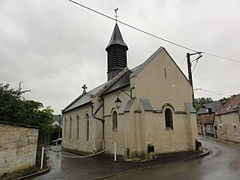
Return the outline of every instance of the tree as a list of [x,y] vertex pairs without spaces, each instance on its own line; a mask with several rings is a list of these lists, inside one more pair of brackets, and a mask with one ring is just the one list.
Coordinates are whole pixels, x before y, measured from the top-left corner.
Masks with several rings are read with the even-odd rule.
[[4,85],[0,83],[0,121],[5,121],[18,123],[36,126],[39,128],[39,143],[45,143],[49,142],[53,129],[52,128],[49,124],[51,121],[53,117],[53,110],[49,107],[44,108],[43,104],[42,103],[31,100],[26,100],[22,95],[30,90],[25,90],[24,92],[21,88],[21,82],[18,89],[11,89],[8,84]]
[[194,102],[196,111],[198,111],[201,107],[204,103],[205,104],[213,102],[212,98],[208,97],[204,98],[206,97],[204,97],[200,98],[194,99]]
[[223,105],[229,101],[230,97],[224,97],[218,100],[219,101],[223,104]]

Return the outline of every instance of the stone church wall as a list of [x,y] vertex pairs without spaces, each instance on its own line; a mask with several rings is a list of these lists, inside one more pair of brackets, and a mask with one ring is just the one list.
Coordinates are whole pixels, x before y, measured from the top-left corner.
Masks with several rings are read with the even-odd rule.
[[36,159],[37,143],[38,139],[38,130],[39,129],[26,126],[19,126],[4,122],[0,122],[0,177],[5,173],[10,173],[16,171],[21,170],[32,167],[35,165]]
[[[140,106],[141,114],[139,122],[143,128],[141,130],[142,141],[141,144],[142,150],[147,153],[148,145],[154,146],[154,153],[163,153],[193,150],[195,149],[195,140],[197,139],[196,124],[196,115],[188,112],[184,104],[185,102],[190,103],[192,102],[192,89],[188,81],[181,72],[166,51],[162,49],[161,53],[157,54],[136,76],[131,79],[131,83],[135,85],[134,93],[137,98],[144,98],[150,101],[153,111],[144,111],[144,108]],[[165,116],[164,112],[166,107],[170,108],[173,114],[173,130],[166,129],[165,122]]]
[[[74,110],[72,110],[63,114],[63,136],[62,147],[65,149],[73,150],[81,152],[86,152],[91,153],[96,152],[102,148],[102,126],[101,122],[93,117],[93,113],[94,109],[93,110],[91,105],[86,105],[81,107]],[[87,120],[86,116],[88,115],[89,119],[89,136],[87,139]]]
[[[131,131],[132,133],[133,129],[129,123],[129,113],[124,113],[124,109],[130,97],[121,91],[120,90],[118,94],[118,98],[122,101],[121,105],[119,109],[115,108],[115,104],[114,103],[117,98],[117,97],[116,93],[111,93],[105,96],[104,97],[104,105],[105,133],[105,148],[111,146],[115,141],[117,145],[117,154],[120,155],[125,155],[126,148],[130,148],[128,147],[134,144],[128,142],[134,138],[131,135]],[[117,129],[113,130],[113,119],[112,115],[115,110],[117,113]],[[113,148],[110,148],[106,153],[113,154]]]

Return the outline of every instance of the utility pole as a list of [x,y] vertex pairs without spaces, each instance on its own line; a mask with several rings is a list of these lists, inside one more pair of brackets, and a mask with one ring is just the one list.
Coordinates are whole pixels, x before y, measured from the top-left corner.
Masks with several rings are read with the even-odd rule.
[[187,60],[188,72],[189,82],[192,87],[192,103],[194,108],[195,108],[194,97],[194,90],[193,85],[192,72],[191,68],[192,66],[190,57],[194,55],[198,55],[196,54],[200,55],[193,61],[197,61],[202,57],[201,53],[203,52],[198,52],[194,53],[191,53],[193,54],[187,53],[186,57],[187,55]]

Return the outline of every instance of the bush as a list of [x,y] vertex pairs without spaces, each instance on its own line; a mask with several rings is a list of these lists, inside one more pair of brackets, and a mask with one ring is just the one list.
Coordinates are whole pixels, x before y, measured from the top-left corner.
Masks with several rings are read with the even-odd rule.
[[20,86],[21,86],[21,82],[18,89],[11,89],[8,84],[4,85],[0,83],[0,121],[5,121],[18,123],[36,126],[39,128],[39,139],[38,143],[40,144],[44,144],[49,143],[53,129],[50,125],[50,123],[53,118],[53,110],[49,107],[44,108],[43,104],[42,103],[31,100],[26,100],[22,95],[27,92],[29,92],[29,90],[27,90],[23,91]]

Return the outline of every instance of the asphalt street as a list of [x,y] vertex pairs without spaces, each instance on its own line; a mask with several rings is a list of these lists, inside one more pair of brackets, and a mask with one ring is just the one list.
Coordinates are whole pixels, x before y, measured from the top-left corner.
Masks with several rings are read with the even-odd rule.
[[78,156],[73,156],[74,158],[65,157],[67,155],[71,156],[72,155],[56,151],[60,147],[50,147],[48,154],[50,158],[48,163],[51,168],[50,172],[44,175],[34,178],[35,180],[56,179],[99,179],[103,178],[110,179],[152,179],[175,180],[175,179],[182,180],[240,180],[240,144],[215,141],[213,138],[198,137],[203,145],[211,150],[210,154],[204,157],[190,160],[182,160],[188,155],[182,154],[176,155],[173,157],[169,156],[167,159],[163,157],[157,161],[145,162],[130,162],[120,161],[116,163],[113,162],[113,157],[99,156],[92,158],[79,159]]
[[160,167],[123,175],[111,179],[155,179],[174,180],[178,179],[179,180],[240,180],[240,145],[238,144],[227,143],[219,142],[215,141],[212,139],[201,138],[201,143],[202,141],[204,147],[209,147],[212,151],[209,155],[205,157],[200,159],[196,159],[188,161],[183,161],[171,163],[166,164]]

